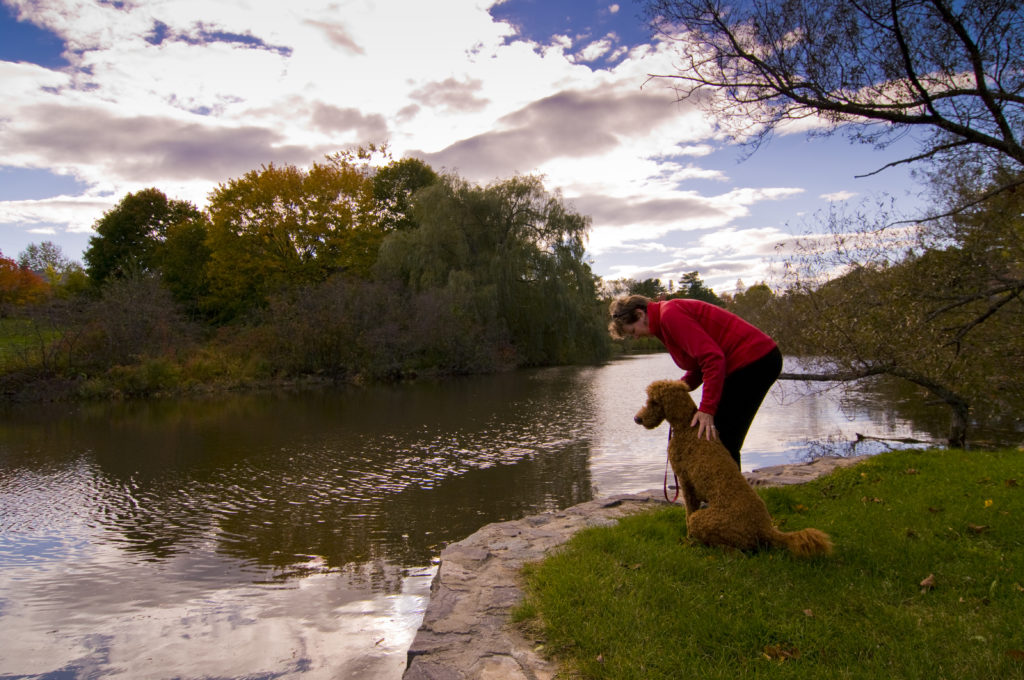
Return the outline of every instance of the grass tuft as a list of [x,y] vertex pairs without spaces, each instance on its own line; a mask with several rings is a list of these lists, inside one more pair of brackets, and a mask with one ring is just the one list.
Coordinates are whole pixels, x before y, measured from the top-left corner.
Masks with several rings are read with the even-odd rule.
[[800,561],[779,550],[749,554],[703,547],[687,540],[684,509],[676,506],[624,518],[615,527],[586,529],[542,562],[524,568],[527,596],[514,618],[544,641],[546,651],[561,662],[564,677],[625,680],[686,677],[711,678],[1024,678],[1024,451],[930,450],[886,453],[808,484],[759,490],[778,524],[786,531],[812,526],[828,532],[837,546],[833,556]]

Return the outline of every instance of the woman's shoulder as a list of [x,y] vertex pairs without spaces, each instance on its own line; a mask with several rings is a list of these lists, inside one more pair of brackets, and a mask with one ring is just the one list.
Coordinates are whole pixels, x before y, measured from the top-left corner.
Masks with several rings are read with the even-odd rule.
[[662,314],[669,313],[680,313],[695,316],[707,312],[708,308],[712,308],[715,306],[700,300],[688,298],[674,298],[661,303],[661,310]]

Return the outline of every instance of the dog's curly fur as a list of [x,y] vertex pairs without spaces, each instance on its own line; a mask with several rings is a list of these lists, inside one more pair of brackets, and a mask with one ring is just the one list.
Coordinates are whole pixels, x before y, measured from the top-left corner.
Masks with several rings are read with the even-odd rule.
[[634,421],[651,430],[667,420],[673,429],[668,448],[669,459],[680,486],[687,514],[686,519],[689,536],[707,545],[732,547],[743,551],[772,547],[784,547],[796,556],[811,556],[831,553],[832,543],[827,534],[812,528],[791,532],[781,532],[773,524],[765,503],[749,484],[725,447],[720,442],[697,438],[697,428],[690,425],[697,409],[685,381],[662,380],[651,383],[647,389],[647,404],[636,414]]

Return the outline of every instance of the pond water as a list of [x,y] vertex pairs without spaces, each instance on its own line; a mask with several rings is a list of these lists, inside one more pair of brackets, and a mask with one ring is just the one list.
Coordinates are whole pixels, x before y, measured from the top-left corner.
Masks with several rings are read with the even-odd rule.
[[[440,550],[486,524],[573,505],[595,497],[662,486],[667,427],[649,432],[631,422],[649,381],[681,374],[666,353],[621,359],[601,367],[557,368],[439,382],[294,394],[223,395],[199,400],[7,408],[0,420],[0,678],[249,678],[400,678],[407,650],[423,614]],[[938,408],[934,423],[912,425],[870,394],[800,396],[792,383],[780,383],[767,398],[744,446],[743,468],[750,469],[808,458],[831,448],[854,453],[875,451],[887,445],[867,441],[850,451],[856,433],[937,441],[944,431],[946,414]]]

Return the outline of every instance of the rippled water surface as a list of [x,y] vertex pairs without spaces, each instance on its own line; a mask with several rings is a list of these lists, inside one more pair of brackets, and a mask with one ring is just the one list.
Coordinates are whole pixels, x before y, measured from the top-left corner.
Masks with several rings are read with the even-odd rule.
[[[196,401],[21,408],[0,413],[0,678],[400,678],[404,654],[421,619],[439,550],[488,523],[569,506],[594,497],[661,486],[667,430],[646,431],[631,422],[648,381],[680,374],[665,354],[621,360],[600,368],[559,368],[437,383],[298,394],[223,396]],[[744,469],[792,461],[819,451],[822,442],[845,446],[855,433],[935,439],[942,426],[914,426],[870,400],[848,399],[843,412],[829,396],[799,397],[782,385],[768,397],[744,448]]]

